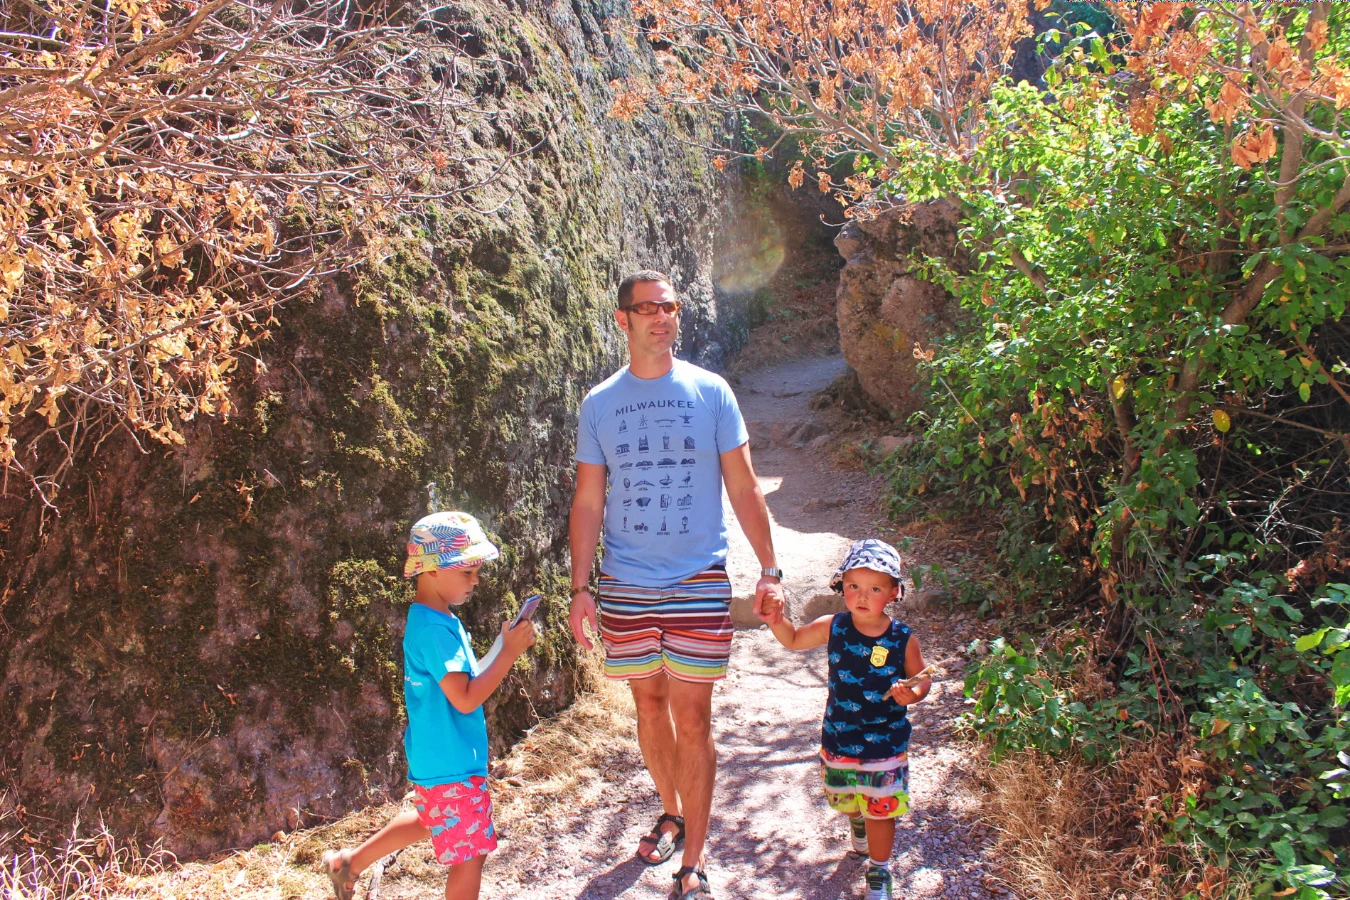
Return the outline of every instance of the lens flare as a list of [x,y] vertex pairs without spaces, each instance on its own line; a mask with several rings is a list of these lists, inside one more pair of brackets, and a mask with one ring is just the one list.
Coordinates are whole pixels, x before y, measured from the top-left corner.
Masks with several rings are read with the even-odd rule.
[[721,248],[716,260],[713,276],[714,282],[719,289],[732,294],[751,293],[767,285],[777,272],[785,257],[785,242],[783,230],[768,210],[759,210],[755,214],[743,217],[720,237]]

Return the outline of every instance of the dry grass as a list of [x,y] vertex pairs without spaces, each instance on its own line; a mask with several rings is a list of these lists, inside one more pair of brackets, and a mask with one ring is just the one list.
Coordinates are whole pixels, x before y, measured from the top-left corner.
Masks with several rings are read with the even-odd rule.
[[999,832],[998,854],[1006,879],[1020,896],[1062,898],[1069,900],[1132,900],[1180,897],[1188,893],[1203,898],[1234,897],[1225,872],[1179,846],[1163,844],[1158,802],[1165,792],[1181,794],[1198,786],[1186,783],[1185,766],[1190,754],[1177,752],[1167,741],[1142,744],[1110,766],[1092,769],[1080,763],[1055,760],[1033,751],[1010,756],[987,770],[986,816]]
[[[70,836],[61,846],[41,848],[27,842],[19,831],[0,831],[0,896],[9,900],[100,900],[117,896],[138,880],[163,871],[175,863],[174,856],[157,847],[146,851],[134,844],[122,844],[101,822],[85,836],[80,836],[81,824],[77,819],[72,826]],[[12,824],[12,815],[0,816],[0,828]],[[0,808],[11,809],[8,804],[0,802]]]
[[[6,900],[112,900],[117,897],[144,900],[202,900],[246,896],[253,900],[293,900],[331,896],[329,881],[316,867],[324,849],[357,845],[405,807],[405,801],[363,808],[325,826],[273,836],[275,840],[209,860],[179,864],[170,854],[157,850],[144,854],[134,847],[121,846],[104,828],[85,838],[73,838],[61,849],[13,851],[1,832],[0,896]],[[594,651],[583,660],[583,692],[565,712],[534,727],[505,758],[493,764],[491,781],[495,822],[510,838],[499,855],[508,865],[511,855],[528,852],[531,834],[548,823],[548,813],[563,805],[583,805],[600,794],[605,771],[618,756],[637,753],[630,694],[625,688],[602,678],[600,653]],[[382,895],[388,898],[440,889],[445,869],[434,863],[428,847],[418,847],[401,854],[397,869],[386,876]]]
[[583,805],[599,796],[605,772],[612,769],[617,757],[638,752],[633,721],[635,714],[630,693],[625,685],[605,679],[602,674],[602,658],[598,645],[583,661],[584,690],[574,703],[555,718],[536,727],[493,769],[494,819],[501,829],[510,834],[514,847],[529,843],[528,838],[540,827],[548,827],[549,815],[561,806]]

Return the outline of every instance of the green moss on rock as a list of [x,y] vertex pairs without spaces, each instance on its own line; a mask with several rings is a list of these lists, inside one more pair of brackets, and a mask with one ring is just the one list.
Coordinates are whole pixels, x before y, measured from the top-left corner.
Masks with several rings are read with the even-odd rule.
[[42,528],[38,510],[2,507],[0,549],[19,563],[0,579],[0,720],[17,723],[0,735],[0,785],[32,813],[31,827],[102,813],[115,831],[163,839],[179,855],[203,854],[334,815],[402,789],[401,637],[411,588],[400,576],[406,530],[431,504],[479,514],[503,548],[462,615],[481,652],[530,591],[545,595],[541,639],[488,705],[494,753],[574,697],[577,654],[566,628],[566,527],[576,415],[583,394],[624,360],[610,311],[614,286],[625,270],[651,266],[670,271],[693,306],[681,354],[714,365],[741,325],[731,304],[713,304],[711,238],[720,196],[715,174],[683,142],[711,143],[711,124],[689,119],[642,129],[607,118],[609,79],[656,72],[649,50],[626,43],[627,22],[598,1],[530,13],[486,3],[443,6],[442,19],[503,63],[475,86],[517,131],[478,135],[487,158],[542,141],[538,150],[508,165],[494,215],[429,203],[407,227],[384,262],[281,309],[261,367],[243,366],[235,387],[240,416],[195,424],[183,449],[147,454],[114,439],[85,467],[61,519]]

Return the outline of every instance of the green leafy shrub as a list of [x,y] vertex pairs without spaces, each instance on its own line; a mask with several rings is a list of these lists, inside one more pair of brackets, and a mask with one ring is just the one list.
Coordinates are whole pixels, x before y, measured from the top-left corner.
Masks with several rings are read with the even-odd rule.
[[[1030,85],[1000,86],[987,110],[993,138],[963,156],[904,141],[894,187],[912,200],[955,199],[963,209],[970,270],[927,259],[925,274],[948,289],[969,313],[962,328],[938,345],[915,349],[932,380],[932,402],[915,420],[923,436],[893,464],[891,504],[897,513],[935,492],[998,511],[1007,526],[999,546],[1008,596],[1039,632],[995,643],[967,676],[971,723],[997,757],[1029,748],[1107,765],[1151,741],[1171,748],[1153,819],[1176,846],[1201,850],[1226,872],[1230,890],[1264,896],[1330,897],[1350,894],[1346,791],[1350,776],[1350,641],[1343,489],[1350,471],[1350,396],[1336,379],[1350,350],[1343,317],[1350,294],[1349,216],[1345,213],[1347,124],[1329,107],[1307,113],[1321,131],[1296,145],[1287,132],[1264,160],[1247,158],[1235,133],[1265,127],[1255,107],[1250,122],[1215,114],[1225,81],[1203,71],[1190,75],[1186,91],[1148,93],[1117,49],[1086,37],[1066,42],[1062,61],[1046,76],[1052,95]],[[1344,57],[1350,49],[1350,13],[1331,7],[1326,50]],[[1245,58],[1241,33],[1211,24],[1200,32],[1233,59]],[[1293,44],[1311,19],[1307,11],[1292,13],[1286,33]],[[1198,875],[1178,871],[1176,893],[1197,889]],[[1233,297],[1243,291],[1254,301],[1236,316]]]

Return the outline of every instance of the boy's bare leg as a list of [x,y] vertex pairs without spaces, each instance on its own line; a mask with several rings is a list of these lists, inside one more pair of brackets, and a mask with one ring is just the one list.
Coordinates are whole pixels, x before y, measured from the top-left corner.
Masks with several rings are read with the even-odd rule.
[[[686,825],[686,842],[681,866],[699,868],[708,831],[716,765],[716,752],[711,730],[711,701],[714,685],[710,683],[696,683],[669,679],[669,704],[675,727],[675,772],[677,788],[683,806]],[[696,874],[685,877],[682,890],[690,889],[698,883]]]
[[892,853],[896,828],[895,819],[869,819],[865,820],[868,846],[871,859],[879,861],[890,860]]
[[[636,709],[638,739],[644,762],[652,778],[663,805],[664,814],[681,815],[681,804],[676,777],[676,734],[670,707],[670,680],[663,671],[653,676],[629,681]],[[666,824],[663,829],[673,834],[677,828],[672,824]]]
[[400,813],[350,854],[350,865],[353,876],[358,875],[382,857],[418,842],[430,839],[431,833],[419,820],[417,810],[407,810]]
[[445,892],[445,900],[477,900],[480,890],[482,874],[487,855],[479,855],[467,861],[453,865],[449,869]]

